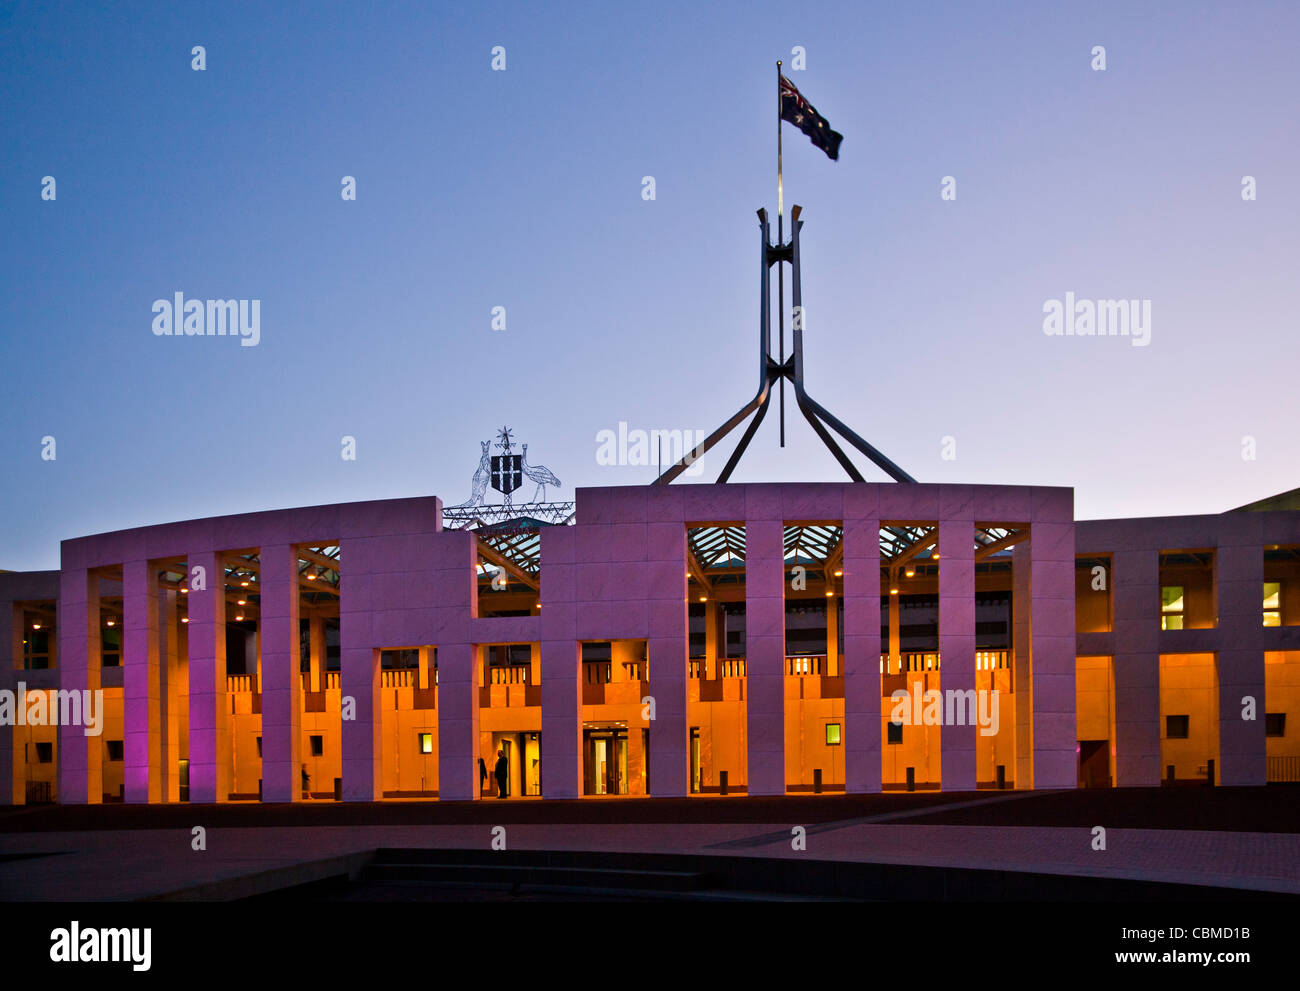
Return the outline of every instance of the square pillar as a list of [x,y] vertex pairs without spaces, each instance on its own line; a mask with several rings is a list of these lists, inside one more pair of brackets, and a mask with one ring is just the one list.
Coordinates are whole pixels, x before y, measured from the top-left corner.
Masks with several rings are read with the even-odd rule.
[[[0,725],[0,805],[25,804],[26,793],[25,788],[26,773],[24,749],[18,737],[17,716],[16,711],[9,725]],[[0,600],[0,689],[16,692],[18,680],[24,675],[21,670],[22,658],[23,615],[20,608],[11,600]]]
[[1033,788],[1076,788],[1078,775],[1076,719],[1075,543],[1073,523],[1034,520],[1029,541],[1032,651]]
[[302,800],[302,713],[303,705],[300,648],[300,603],[297,547],[290,545],[274,545],[261,547],[259,644],[261,660],[262,703],[262,793],[264,802],[290,802]]
[[186,751],[180,728],[184,712],[180,691],[188,665],[183,659],[187,656],[187,624],[180,623],[180,593],[167,589],[160,594],[160,665],[165,664],[162,680],[162,703],[160,707],[160,723],[166,734],[161,756],[163,771],[163,801],[179,802],[179,762]]
[[[1257,514],[1236,514],[1244,518],[1224,521],[1215,558],[1219,631],[1233,631],[1230,640],[1220,632],[1220,648],[1217,654],[1219,741],[1216,784],[1239,786],[1266,784],[1266,740],[1264,730],[1266,703],[1264,629],[1262,625],[1263,549]],[[1255,719],[1243,719],[1246,699],[1254,699]]]
[[[543,793],[545,798],[576,798],[582,795],[582,703],[581,648],[577,640],[543,640],[540,645],[542,701]],[[493,770],[489,766],[489,780]]]
[[1014,784],[1017,789],[1031,789],[1033,785],[1033,713],[1031,596],[1030,591],[1031,578],[1030,555],[1027,541],[1021,541],[1012,547],[1012,679],[1015,704],[1014,761]]
[[[72,568],[61,571],[58,609],[59,691],[91,692],[92,703],[102,712],[101,670],[102,656],[99,579],[95,573],[83,568]],[[58,800],[64,804],[98,804],[102,802],[102,737],[88,737],[84,725],[61,725],[58,729]],[[81,700],[83,706],[87,698],[84,694]]]
[[975,644],[974,520],[940,520],[938,525],[939,573],[939,631],[940,683],[944,697],[944,718],[940,729],[941,751],[941,788],[945,791],[970,791],[976,789],[976,744],[979,706],[975,690]]
[[844,677],[845,731],[844,735],[846,793],[877,793],[882,789],[882,764],[880,594],[879,519],[844,519],[843,593],[844,601],[844,653],[840,661]]
[[314,693],[322,690],[321,677],[322,665],[327,651],[324,620],[319,616],[313,616],[309,622],[309,681],[310,691]]
[[544,798],[576,798],[582,796],[582,704],[581,649],[577,638],[576,609],[575,527],[547,527],[541,534],[542,570],[539,662],[542,706],[542,789]]
[[[480,659],[481,651],[478,645],[462,642],[438,645],[439,692],[438,697],[439,801],[464,801],[478,799],[480,787],[479,769]],[[489,781],[493,781],[495,754],[488,762]]]
[[417,688],[422,691],[428,689],[430,684],[429,676],[431,665],[431,659],[433,651],[433,647],[423,646],[418,648]]
[[[687,685],[689,645],[689,625],[685,574],[688,551],[685,524],[675,522],[652,524],[648,544],[649,638],[647,645],[649,672],[649,693],[654,701],[654,718],[649,724],[649,749],[647,774],[651,795],[681,797],[690,794],[690,766],[687,718]],[[647,728],[639,721],[629,727]],[[713,602],[706,602],[706,616]]]
[[187,626],[189,685],[189,799],[192,803],[227,802],[232,777],[230,736],[226,678],[226,609],[224,559],[214,550],[188,554],[187,602],[189,619]]
[[701,674],[703,678],[712,680],[717,678],[717,659],[725,652],[719,635],[722,622],[722,604],[710,600],[704,604],[705,634],[705,656],[703,660]]
[[786,792],[784,702],[785,660],[784,562],[783,521],[777,520],[746,521],[746,682],[749,795],[782,795]]
[[162,712],[162,691],[160,667],[159,604],[156,570],[148,560],[134,560],[123,564],[123,676],[125,787],[125,801],[129,803],[156,803],[163,800],[163,774],[161,718]]
[[[826,601],[826,653],[827,663],[823,674],[829,677],[842,676],[842,665],[839,652],[839,604],[842,599],[834,597],[828,597]],[[834,577],[833,572],[826,577],[828,587],[833,584]]]
[[1158,787],[1162,778],[1159,662],[1160,604],[1159,581],[1159,554],[1157,549],[1115,551],[1113,558],[1112,586],[1114,590],[1114,676],[1116,707],[1114,734],[1116,786]]

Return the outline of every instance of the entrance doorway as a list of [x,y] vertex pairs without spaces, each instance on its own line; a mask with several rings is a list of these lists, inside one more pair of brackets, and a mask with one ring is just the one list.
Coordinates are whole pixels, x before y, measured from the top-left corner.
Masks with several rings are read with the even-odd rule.
[[540,796],[542,792],[541,761],[541,732],[520,731],[516,732],[497,732],[492,734],[491,756],[487,761],[488,778],[484,793],[485,797],[495,797],[497,793],[495,767],[497,751],[503,751],[506,761],[507,772],[505,784],[506,797]]
[[690,727],[690,793],[699,793],[701,789],[701,754],[700,727]]
[[584,765],[585,795],[624,795],[628,793],[627,766],[628,750],[627,729],[611,727],[584,729]]
[[1079,754],[1078,785],[1084,788],[1110,788],[1109,740],[1078,740]]

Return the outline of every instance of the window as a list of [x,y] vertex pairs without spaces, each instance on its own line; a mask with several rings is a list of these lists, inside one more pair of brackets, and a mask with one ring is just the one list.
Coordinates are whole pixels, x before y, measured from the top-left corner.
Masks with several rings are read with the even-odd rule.
[[50,742],[36,742],[37,761],[40,763],[51,763],[53,760],[53,744]]
[[903,724],[893,722],[892,720],[887,723],[887,743],[891,745],[902,744],[903,740]]
[[119,740],[106,740],[107,757],[109,761],[123,761],[123,741]]
[[312,735],[309,737],[310,743],[311,756],[318,757],[323,755],[323,736],[319,735]]
[[1268,627],[1277,627],[1282,625],[1281,618],[1281,582],[1263,582],[1263,626]]
[[49,628],[49,620],[33,620],[32,623],[40,626],[39,630],[34,627],[26,635],[23,641],[23,668],[27,670],[49,668],[49,659],[51,635]]
[[1265,731],[1266,737],[1285,737],[1285,731],[1286,713],[1266,713],[1265,720]]
[[262,737],[258,736],[256,739],[256,743],[257,755],[260,759],[263,755],[262,750]]
[[104,628],[101,635],[101,667],[116,667],[121,665],[121,632],[118,626]]
[[1161,630],[1180,630],[1184,628],[1184,586],[1161,586]]
[[690,659],[700,659],[706,657],[706,605],[702,603],[689,603],[688,609],[689,655]]
[[841,744],[841,724],[837,723],[827,723],[825,728],[826,740],[826,744],[832,746],[837,746]]
[[419,744],[419,752],[422,754],[431,754],[433,749],[433,740],[432,733],[426,732],[421,732],[418,734]]
[[398,648],[400,649],[381,650],[381,670],[405,670],[418,668],[419,660],[419,649],[407,648]]
[[1188,739],[1189,735],[1189,715],[1168,715],[1166,718],[1166,739]]

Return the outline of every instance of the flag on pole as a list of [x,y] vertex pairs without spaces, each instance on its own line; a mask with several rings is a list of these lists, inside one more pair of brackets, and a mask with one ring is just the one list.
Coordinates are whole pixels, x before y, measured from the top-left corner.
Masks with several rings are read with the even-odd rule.
[[843,136],[831,128],[828,121],[809,103],[792,83],[782,74],[780,78],[780,99],[781,119],[794,125],[810,138],[813,144],[825,152],[831,160],[837,160],[839,147]]

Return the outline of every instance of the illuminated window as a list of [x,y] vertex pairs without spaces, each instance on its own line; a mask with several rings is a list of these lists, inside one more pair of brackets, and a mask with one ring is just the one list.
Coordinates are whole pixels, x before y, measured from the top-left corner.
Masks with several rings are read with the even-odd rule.
[[1263,626],[1268,627],[1276,627],[1281,626],[1281,582],[1263,582],[1263,589],[1264,594],[1263,603]]
[[433,740],[432,733],[424,732],[418,733],[419,741],[419,751],[423,754],[431,754],[433,747]]
[[310,743],[311,756],[317,757],[323,755],[323,736],[319,735],[313,735],[309,737]]
[[1265,720],[1265,731],[1266,737],[1285,737],[1285,731],[1286,713],[1266,713]]
[[1184,628],[1184,586],[1161,586],[1161,630],[1180,630]]
[[1168,715],[1166,718],[1166,739],[1188,739],[1189,735],[1189,715]]
[[123,741],[119,740],[109,740],[104,742],[106,743],[107,756],[109,761],[123,761]]
[[841,744],[841,724],[837,723],[826,723],[826,745],[837,746]]
[[903,725],[900,723],[896,723],[891,720],[887,724],[887,743],[893,745],[903,743]]

